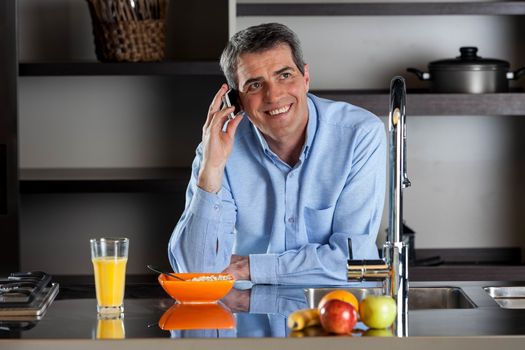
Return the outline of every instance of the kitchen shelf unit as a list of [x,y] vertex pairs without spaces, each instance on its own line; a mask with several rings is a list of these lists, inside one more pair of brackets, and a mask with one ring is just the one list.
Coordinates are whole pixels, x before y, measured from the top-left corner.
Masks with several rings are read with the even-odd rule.
[[[85,169],[30,170],[24,169],[19,170],[20,192],[24,194],[38,193],[139,192],[175,192],[185,188],[190,174],[189,168],[167,168],[163,169]],[[296,3],[237,4],[237,16],[376,16],[423,15],[525,15],[525,1],[496,1],[498,2],[396,3],[317,3],[302,4]],[[20,62],[18,77],[55,76],[183,76],[188,75],[205,77],[222,75],[216,61],[202,60],[199,56],[198,61],[178,62],[135,63],[65,62]],[[424,91],[409,91],[407,113],[419,116],[444,115],[525,115],[525,94],[519,93],[472,95],[468,94],[435,94]],[[386,115],[389,96],[388,91],[323,90],[313,92],[320,96],[350,102],[364,107],[379,115]],[[9,0],[11,4],[17,1]],[[201,41],[195,40],[196,45]],[[17,240],[19,236],[12,236]]]
[[105,76],[109,75],[114,76],[182,76],[186,75],[201,76],[222,76],[218,61],[173,61],[153,62],[133,63],[129,62],[117,63],[103,63],[96,61],[74,61],[72,62],[21,62],[19,65],[19,76]]
[[[370,3],[240,3],[236,4],[238,17],[249,16],[351,16],[448,15],[525,15],[525,1],[493,1],[491,2],[456,2],[434,3],[430,2]],[[189,168],[177,169],[141,169],[110,169],[106,170],[88,169],[73,170],[69,169],[57,170],[20,170],[20,187],[22,193],[69,192],[172,192],[185,185],[189,175]],[[188,75],[199,76],[218,76],[222,75],[217,61],[172,61],[149,63],[108,63],[75,61],[77,62],[20,62],[19,67],[19,76],[180,76]],[[494,116],[510,116],[525,115],[525,93],[519,92],[480,94],[454,94],[432,93],[427,90],[409,90],[407,96],[407,113],[411,116],[489,115]],[[386,116],[388,112],[389,96],[388,91],[376,90],[363,91],[351,90],[319,90],[312,92],[320,96],[335,100],[346,101],[363,107],[380,116]]]
[[[480,116],[484,115],[491,116],[518,116],[525,115],[525,93],[519,92],[475,94],[457,93],[431,93],[426,90],[408,90],[406,112],[409,117],[440,116],[460,116],[465,115]],[[379,116],[384,116],[388,115],[388,107],[390,102],[390,96],[388,91],[375,91],[323,90],[312,92],[319,96],[330,99],[349,102],[369,110]]]
[[[41,193],[136,193],[140,192],[157,193],[179,193],[184,190],[189,180],[191,169],[187,167],[173,168],[91,169],[20,169],[19,175],[20,185],[20,193],[24,194]],[[55,62],[19,62],[19,77],[38,77],[42,76],[53,77],[78,76],[143,76],[180,77],[184,76],[205,77],[223,77],[218,61],[175,61],[132,63],[103,63],[95,61]]]
[[[237,3],[237,17],[260,16],[413,16],[436,15],[504,15],[521,16],[525,15],[525,1],[476,1],[472,2],[400,2],[368,3],[250,3]],[[455,94],[433,93],[426,91],[409,91],[407,93],[407,114],[414,116],[479,115],[504,116],[525,115],[525,93],[519,92],[480,94]],[[388,91],[323,90],[313,92],[325,98],[349,102],[367,109],[380,116],[386,116],[388,112],[389,98]]]
[[172,168],[118,168],[113,169],[109,168],[94,169],[90,168],[82,169],[20,169],[20,192],[24,194],[45,193],[136,193],[140,192],[155,193],[183,193],[190,179],[191,167],[174,167]]
[[[185,79],[189,77],[203,80],[203,84],[210,84],[209,81],[223,80],[218,60],[223,43],[227,41],[229,21],[229,7],[233,3],[229,0],[201,0],[189,2],[179,2],[171,4],[168,16],[171,25],[167,34],[173,47],[173,51],[169,59],[161,62],[113,62],[85,61],[18,61],[18,77],[62,77],[77,76],[81,77],[114,76],[133,76],[164,77],[172,79]],[[19,169],[20,194],[45,193],[130,193],[146,192],[153,193],[178,193],[185,190],[191,171],[189,167],[176,168],[104,169]],[[214,29],[213,33],[202,26],[202,21]],[[201,8],[205,8],[210,12],[203,12]],[[9,0],[13,5],[18,1]]]
[[[54,28],[45,28],[35,36],[19,36],[19,16],[38,16],[39,4],[24,4],[20,12],[19,0],[2,0],[0,4],[0,98],[0,177],[0,231],[3,235],[4,241],[0,256],[0,273],[19,271],[22,264],[22,250],[24,246],[20,236],[19,217],[24,217],[19,210],[21,200],[29,202],[49,199],[53,204],[58,200],[47,194],[110,193],[118,196],[122,193],[142,193],[167,194],[160,196],[140,196],[136,198],[152,198],[155,203],[169,203],[172,210],[170,217],[183,207],[184,193],[191,171],[189,167],[175,168],[117,169],[20,169],[18,162],[18,84],[20,80],[46,77],[147,76],[169,80],[158,85],[183,90],[184,81],[198,79],[199,84],[216,85],[223,80],[218,61],[221,50],[229,35],[232,0],[198,0],[183,2],[171,2],[168,13],[170,25],[166,34],[168,40],[165,54],[170,60],[159,62],[135,63],[103,63],[94,61],[69,61],[67,49],[57,55],[65,54],[62,61],[40,61],[30,58],[31,62],[20,61],[18,55],[19,40],[35,40],[52,34],[55,29],[64,31],[81,29],[75,27],[78,23],[69,22],[65,19],[53,21]],[[85,16],[89,7],[79,4],[57,4],[57,15],[74,16],[76,12],[59,6],[85,7]],[[151,217],[152,222],[169,222],[160,212],[158,217]],[[151,260],[156,260],[159,250],[150,247]],[[195,94],[194,104],[206,103],[199,94]],[[34,199],[31,194],[43,194],[44,196]],[[4,187],[10,191],[4,200]],[[4,212],[5,205],[9,205],[8,216]],[[41,9],[54,9],[44,4]],[[4,165],[7,178],[4,182]],[[37,45],[35,41],[25,46]],[[173,104],[167,103],[167,108],[171,108]],[[80,42],[75,44],[82,45],[88,44]]]

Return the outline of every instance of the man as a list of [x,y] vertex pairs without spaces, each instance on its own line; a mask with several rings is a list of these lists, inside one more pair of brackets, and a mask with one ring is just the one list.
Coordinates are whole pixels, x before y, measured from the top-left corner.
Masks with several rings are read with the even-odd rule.
[[308,93],[310,81],[308,65],[304,63],[296,34],[284,25],[272,23],[248,28],[237,33],[230,40],[221,56],[221,67],[230,86],[238,90],[243,113],[228,122],[228,115],[234,108],[221,108],[221,99],[228,89],[227,84],[221,87],[210,105],[201,143],[197,149],[187,193],[185,210],[172,235],[169,245],[169,259],[175,271],[229,272],[237,279],[266,284],[340,284],[346,281],[347,240],[351,237],[353,255],[355,259],[377,258],[376,239],[384,202],[386,141],[383,124],[375,115],[349,104],[322,99]]

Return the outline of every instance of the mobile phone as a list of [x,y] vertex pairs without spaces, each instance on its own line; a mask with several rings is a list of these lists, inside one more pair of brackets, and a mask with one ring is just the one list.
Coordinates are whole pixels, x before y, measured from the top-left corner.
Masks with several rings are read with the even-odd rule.
[[227,108],[233,106],[235,107],[235,110],[228,115],[228,120],[234,119],[237,114],[241,111],[239,100],[239,95],[237,90],[230,88],[225,94],[222,98],[222,102],[223,104],[222,108]]

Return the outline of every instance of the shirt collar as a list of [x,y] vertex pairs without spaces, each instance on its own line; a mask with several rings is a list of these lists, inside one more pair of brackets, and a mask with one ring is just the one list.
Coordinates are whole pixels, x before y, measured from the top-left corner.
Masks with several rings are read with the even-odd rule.
[[[317,111],[314,104],[308,93],[307,101],[308,107],[308,121],[306,131],[306,140],[299,160],[302,161],[307,157],[312,144],[317,127]],[[265,139],[262,134],[257,128],[256,126],[252,124],[254,130],[260,144],[262,148],[266,154],[271,156],[275,156],[274,152],[270,149]]]

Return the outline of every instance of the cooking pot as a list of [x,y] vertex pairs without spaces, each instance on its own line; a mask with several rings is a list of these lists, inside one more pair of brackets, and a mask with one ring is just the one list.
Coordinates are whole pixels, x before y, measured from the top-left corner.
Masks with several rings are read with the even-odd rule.
[[428,63],[429,72],[423,72],[415,68],[407,68],[408,72],[415,73],[422,80],[428,80],[432,81],[432,90],[435,92],[450,93],[484,93],[507,92],[509,87],[509,80],[515,80],[525,73],[525,66],[513,72],[509,72],[509,63],[503,60],[483,58],[477,55],[478,47],[461,47],[460,50],[461,55],[455,58],[435,61]]

